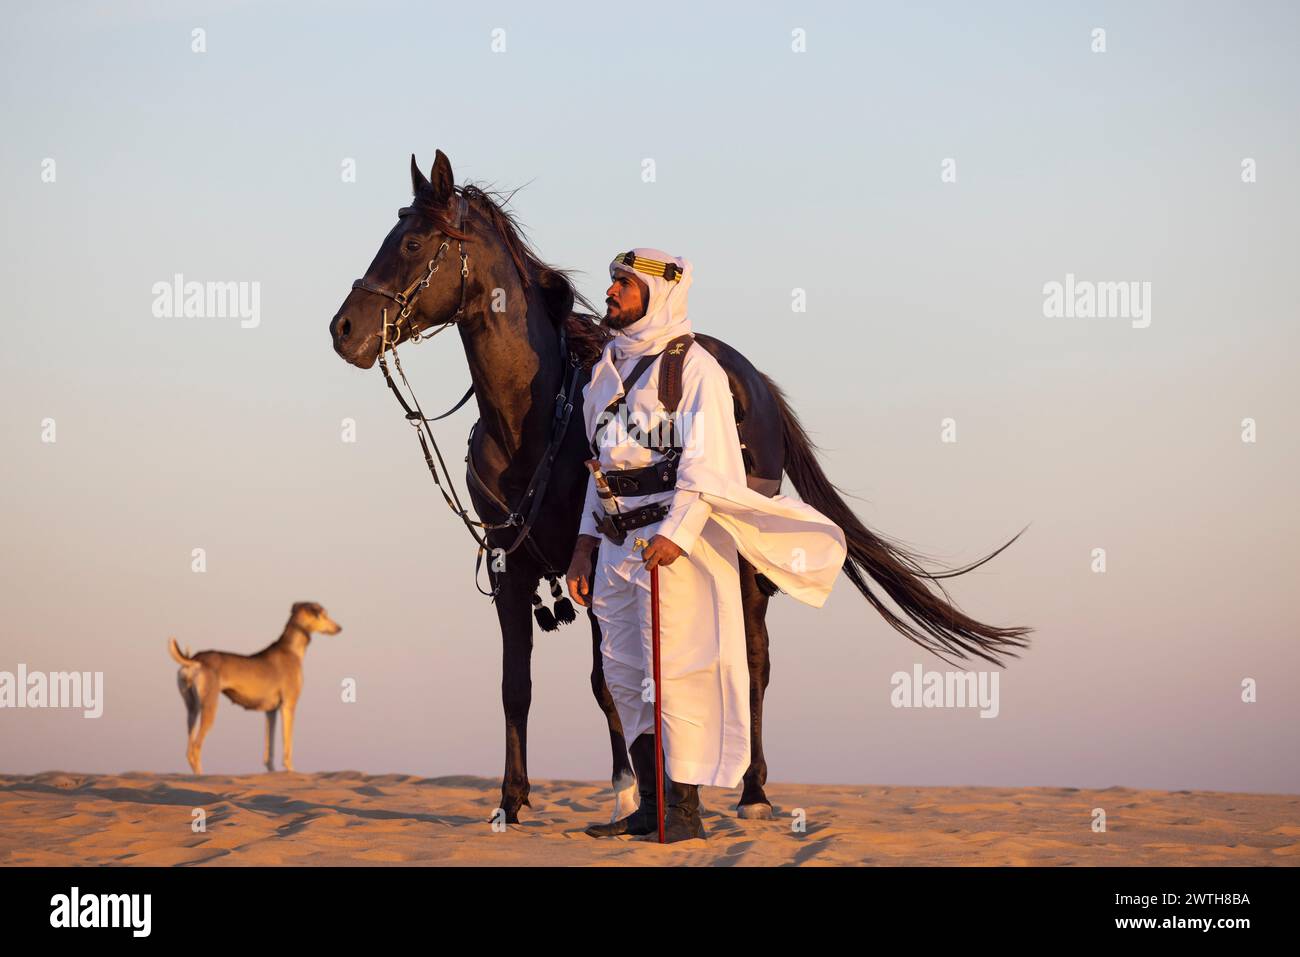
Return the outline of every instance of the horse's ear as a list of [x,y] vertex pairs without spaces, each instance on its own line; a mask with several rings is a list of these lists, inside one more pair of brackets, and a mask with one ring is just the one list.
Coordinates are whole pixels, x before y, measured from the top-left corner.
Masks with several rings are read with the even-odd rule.
[[411,171],[413,195],[417,195],[421,192],[422,188],[427,188],[430,184],[420,169],[414,154],[411,154]]
[[454,191],[454,178],[450,162],[446,155],[439,149],[436,153],[435,160],[430,177],[434,197],[436,202],[445,202],[450,200]]

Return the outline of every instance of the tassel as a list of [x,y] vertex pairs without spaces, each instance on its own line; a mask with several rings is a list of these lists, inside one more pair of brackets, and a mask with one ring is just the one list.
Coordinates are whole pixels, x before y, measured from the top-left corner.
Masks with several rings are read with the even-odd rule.
[[576,612],[570,600],[566,597],[562,597],[559,601],[555,602],[553,607],[554,611],[554,616],[559,624],[567,624],[572,623],[577,620]]
[[531,600],[534,607],[533,612],[535,618],[538,624],[543,631],[555,631],[558,627],[555,618],[550,609],[548,609],[543,605],[541,597],[535,593]]
[[558,582],[557,578],[550,578],[554,617],[558,624],[567,624],[572,623],[577,620],[576,612],[568,597],[563,594],[562,589]]

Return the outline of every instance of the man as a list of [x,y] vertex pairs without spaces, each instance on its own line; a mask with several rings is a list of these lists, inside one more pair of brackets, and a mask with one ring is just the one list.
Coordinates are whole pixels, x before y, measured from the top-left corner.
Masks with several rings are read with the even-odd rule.
[[[575,551],[566,577],[572,599],[591,608],[602,628],[602,664],[629,746],[641,801],[637,810],[619,821],[588,827],[590,836],[657,834],[659,796],[655,794],[654,695],[660,696],[665,741],[665,841],[672,842],[706,836],[699,813],[698,785],[736,788],[750,764],[749,680],[738,562],[740,554],[796,598],[819,607],[824,602],[846,556],[843,531],[811,507],[781,495],[770,498],[748,489],[727,374],[708,351],[692,343],[685,299],[694,277],[691,262],[656,249],[636,248],[611,262],[605,324],[616,333],[594,367],[584,394],[584,422],[618,514],[607,516],[594,475],[589,483]],[[650,569],[659,568],[662,687],[653,688]],[[638,537],[649,541],[641,552],[634,545]],[[593,552],[599,546],[597,561],[589,581]]]

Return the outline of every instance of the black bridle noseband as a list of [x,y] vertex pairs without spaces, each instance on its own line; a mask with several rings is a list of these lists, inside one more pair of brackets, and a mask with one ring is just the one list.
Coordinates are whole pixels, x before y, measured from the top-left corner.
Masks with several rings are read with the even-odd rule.
[[[474,393],[473,383],[452,409],[432,418],[425,416],[402,368],[397,349],[403,321],[411,318],[414,304],[436,274],[449,247],[449,237],[445,236],[423,275],[398,293],[362,278],[353,282],[352,288],[390,299],[400,307],[397,320],[390,324],[384,307],[382,336],[378,359],[385,380],[416,431],[428,469],[449,507],[460,518],[478,545],[475,579],[479,592],[495,599],[500,586],[492,572],[505,571],[505,558],[526,543],[548,578],[564,572],[547,559],[529,534],[540,510],[555,458],[564,436],[572,409],[580,366],[577,356],[568,350],[564,321],[559,322],[560,356],[570,367],[557,396],[547,447],[516,509],[508,507],[479,477],[472,461],[473,427],[470,433],[470,447],[465,458],[469,474],[484,494],[508,516],[503,523],[485,523],[470,518],[458,495],[429,424],[455,413]],[[431,324],[437,327],[422,335],[411,322],[408,326],[408,341],[419,344],[454,324],[465,315],[469,262],[464,240],[457,239],[461,269],[460,306],[447,318]],[[485,537],[491,531],[516,527],[518,531],[509,547],[493,548]],[[488,574],[494,586],[486,593],[478,585],[477,576],[485,552],[493,555]],[[454,231],[462,233],[468,208],[467,196],[460,194]],[[385,357],[390,348],[398,374],[410,398],[409,404],[394,381]],[[399,210],[399,218],[415,212],[410,206]],[[439,476],[439,465],[446,476],[446,487]],[[397,331],[390,341],[389,328]]]

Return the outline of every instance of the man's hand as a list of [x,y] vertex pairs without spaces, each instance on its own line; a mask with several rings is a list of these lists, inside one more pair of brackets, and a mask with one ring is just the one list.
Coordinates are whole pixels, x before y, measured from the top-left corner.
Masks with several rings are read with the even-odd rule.
[[566,579],[570,595],[577,604],[586,607],[590,604],[591,585],[589,575],[592,564],[592,556],[600,541],[598,537],[579,535],[567,574]]
[[671,539],[661,535],[655,535],[642,553],[647,569],[652,569],[660,565],[669,565],[684,553]]

